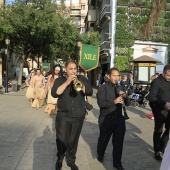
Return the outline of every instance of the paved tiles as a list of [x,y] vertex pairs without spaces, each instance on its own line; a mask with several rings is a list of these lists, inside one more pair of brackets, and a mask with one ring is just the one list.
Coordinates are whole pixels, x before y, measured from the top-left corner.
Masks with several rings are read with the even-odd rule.
[[[31,108],[28,101],[25,97],[25,90],[18,92],[11,92],[8,94],[0,95],[0,170],[54,170],[56,158],[55,131],[54,125],[55,123],[55,115],[48,116],[44,111],[45,108],[37,109]],[[146,118],[146,114],[151,112],[149,108],[137,107],[138,108],[128,107],[128,112],[130,119],[126,121],[126,132],[122,162],[126,170],[159,170],[160,162],[156,161],[153,156],[152,139],[154,121]],[[110,142],[107,148],[103,164],[99,163],[96,158],[96,147],[99,133],[98,124],[99,109],[97,105],[95,95],[96,91],[95,89],[92,98],[94,109],[86,117],[79,142],[76,163],[80,170],[114,170],[112,163],[112,144]],[[69,170],[64,160],[62,170]]]

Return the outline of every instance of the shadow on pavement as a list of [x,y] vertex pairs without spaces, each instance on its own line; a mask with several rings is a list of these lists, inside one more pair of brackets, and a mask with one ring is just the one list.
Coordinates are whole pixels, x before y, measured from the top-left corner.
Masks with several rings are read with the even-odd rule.
[[[126,170],[145,170],[143,169],[150,170],[158,170],[160,166],[160,162],[156,161],[153,156],[153,149],[151,145],[146,142],[141,138],[138,136],[143,133],[142,132],[139,128],[128,122],[126,122],[126,131],[124,143],[124,148],[122,158],[122,163]],[[96,163],[101,164],[96,160],[97,156],[97,144],[99,133],[99,131],[98,124],[86,120],[84,123],[84,126],[81,134],[83,139],[87,144],[90,150],[92,158]],[[108,145],[106,150],[103,164],[102,164],[106,170],[108,170],[113,169],[112,160],[112,147],[111,138],[110,141]]]
[[[141,118],[146,118],[146,113],[140,110],[138,109],[140,108],[134,107],[128,106],[130,107],[126,107],[127,113],[129,111],[139,115]],[[149,110],[148,113],[150,113]]]
[[52,119],[52,128],[50,128],[47,124],[44,128],[42,136],[36,138],[33,144],[34,157],[33,158],[33,166],[32,170],[40,170],[38,169],[45,170],[52,170],[54,169],[54,165],[53,165],[55,160],[54,159],[56,158],[54,154],[56,151],[55,134],[55,118],[53,114],[52,116],[50,116]]

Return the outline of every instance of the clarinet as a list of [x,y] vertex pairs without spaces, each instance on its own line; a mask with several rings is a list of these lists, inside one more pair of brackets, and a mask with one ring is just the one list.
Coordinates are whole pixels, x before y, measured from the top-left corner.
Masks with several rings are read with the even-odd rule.
[[[126,120],[130,118],[129,117],[126,111],[125,103],[124,101],[122,105],[124,116],[125,121]],[[118,93],[120,97],[121,95],[123,99],[123,97],[120,93],[121,89],[120,88],[116,88],[118,89]]]

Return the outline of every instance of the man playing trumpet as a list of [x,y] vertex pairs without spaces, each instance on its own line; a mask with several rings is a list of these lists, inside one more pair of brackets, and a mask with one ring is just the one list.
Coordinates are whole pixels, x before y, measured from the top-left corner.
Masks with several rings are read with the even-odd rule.
[[[51,93],[53,97],[58,98],[58,100],[57,107],[58,107],[56,119],[56,133],[57,155],[58,159],[57,159],[55,168],[56,170],[60,170],[62,166],[62,162],[65,155],[67,164],[71,169],[72,170],[78,170],[78,168],[75,163],[77,147],[79,138],[83,124],[86,112],[85,107],[85,103],[84,96],[91,96],[93,92],[92,88],[91,88],[87,79],[83,76],[79,75],[78,78],[76,77],[77,71],[77,66],[75,62],[73,61],[68,61],[65,65],[66,76],[61,77],[55,80]],[[83,84],[81,91],[77,91],[76,86],[74,88],[74,84],[79,81]]]

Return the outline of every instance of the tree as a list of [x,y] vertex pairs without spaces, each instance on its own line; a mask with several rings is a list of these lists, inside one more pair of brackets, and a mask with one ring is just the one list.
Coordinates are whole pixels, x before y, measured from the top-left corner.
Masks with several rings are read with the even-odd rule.
[[152,0],[151,5],[151,9],[147,24],[146,25],[144,31],[144,39],[146,40],[150,40],[154,32],[154,26],[156,23],[159,17],[161,10],[163,10],[165,7],[166,1],[164,0]]
[[76,30],[74,25],[70,25],[70,20],[60,14],[56,14],[56,8],[58,7],[49,0],[36,0],[32,1],[28,0],[28,1],[17,2],[12,5],[8,6],[4,6],[4,7],[0,9],[0,44],[4,44],[4,40],[6,35],[10,35],[11,43],[10,47],[11,53],[15,53],[20,56],[21,61],[20,68],[20,73],[18,81],[18,84],[21,85],[21,81],[23,65],[24,61],[30,56],[45,57],[49,59],[52,58],[60,58],[64,60],[74,57],[77,53],[76,48],[76,39],[78,32]]
[[101,43],[100,40],[101,37],[99,32],[98,31],[94,31],[92,28],[89,32],[86,32],[80,35],[80,39],[82,40],[82,43],[96,46],[100,46]]

